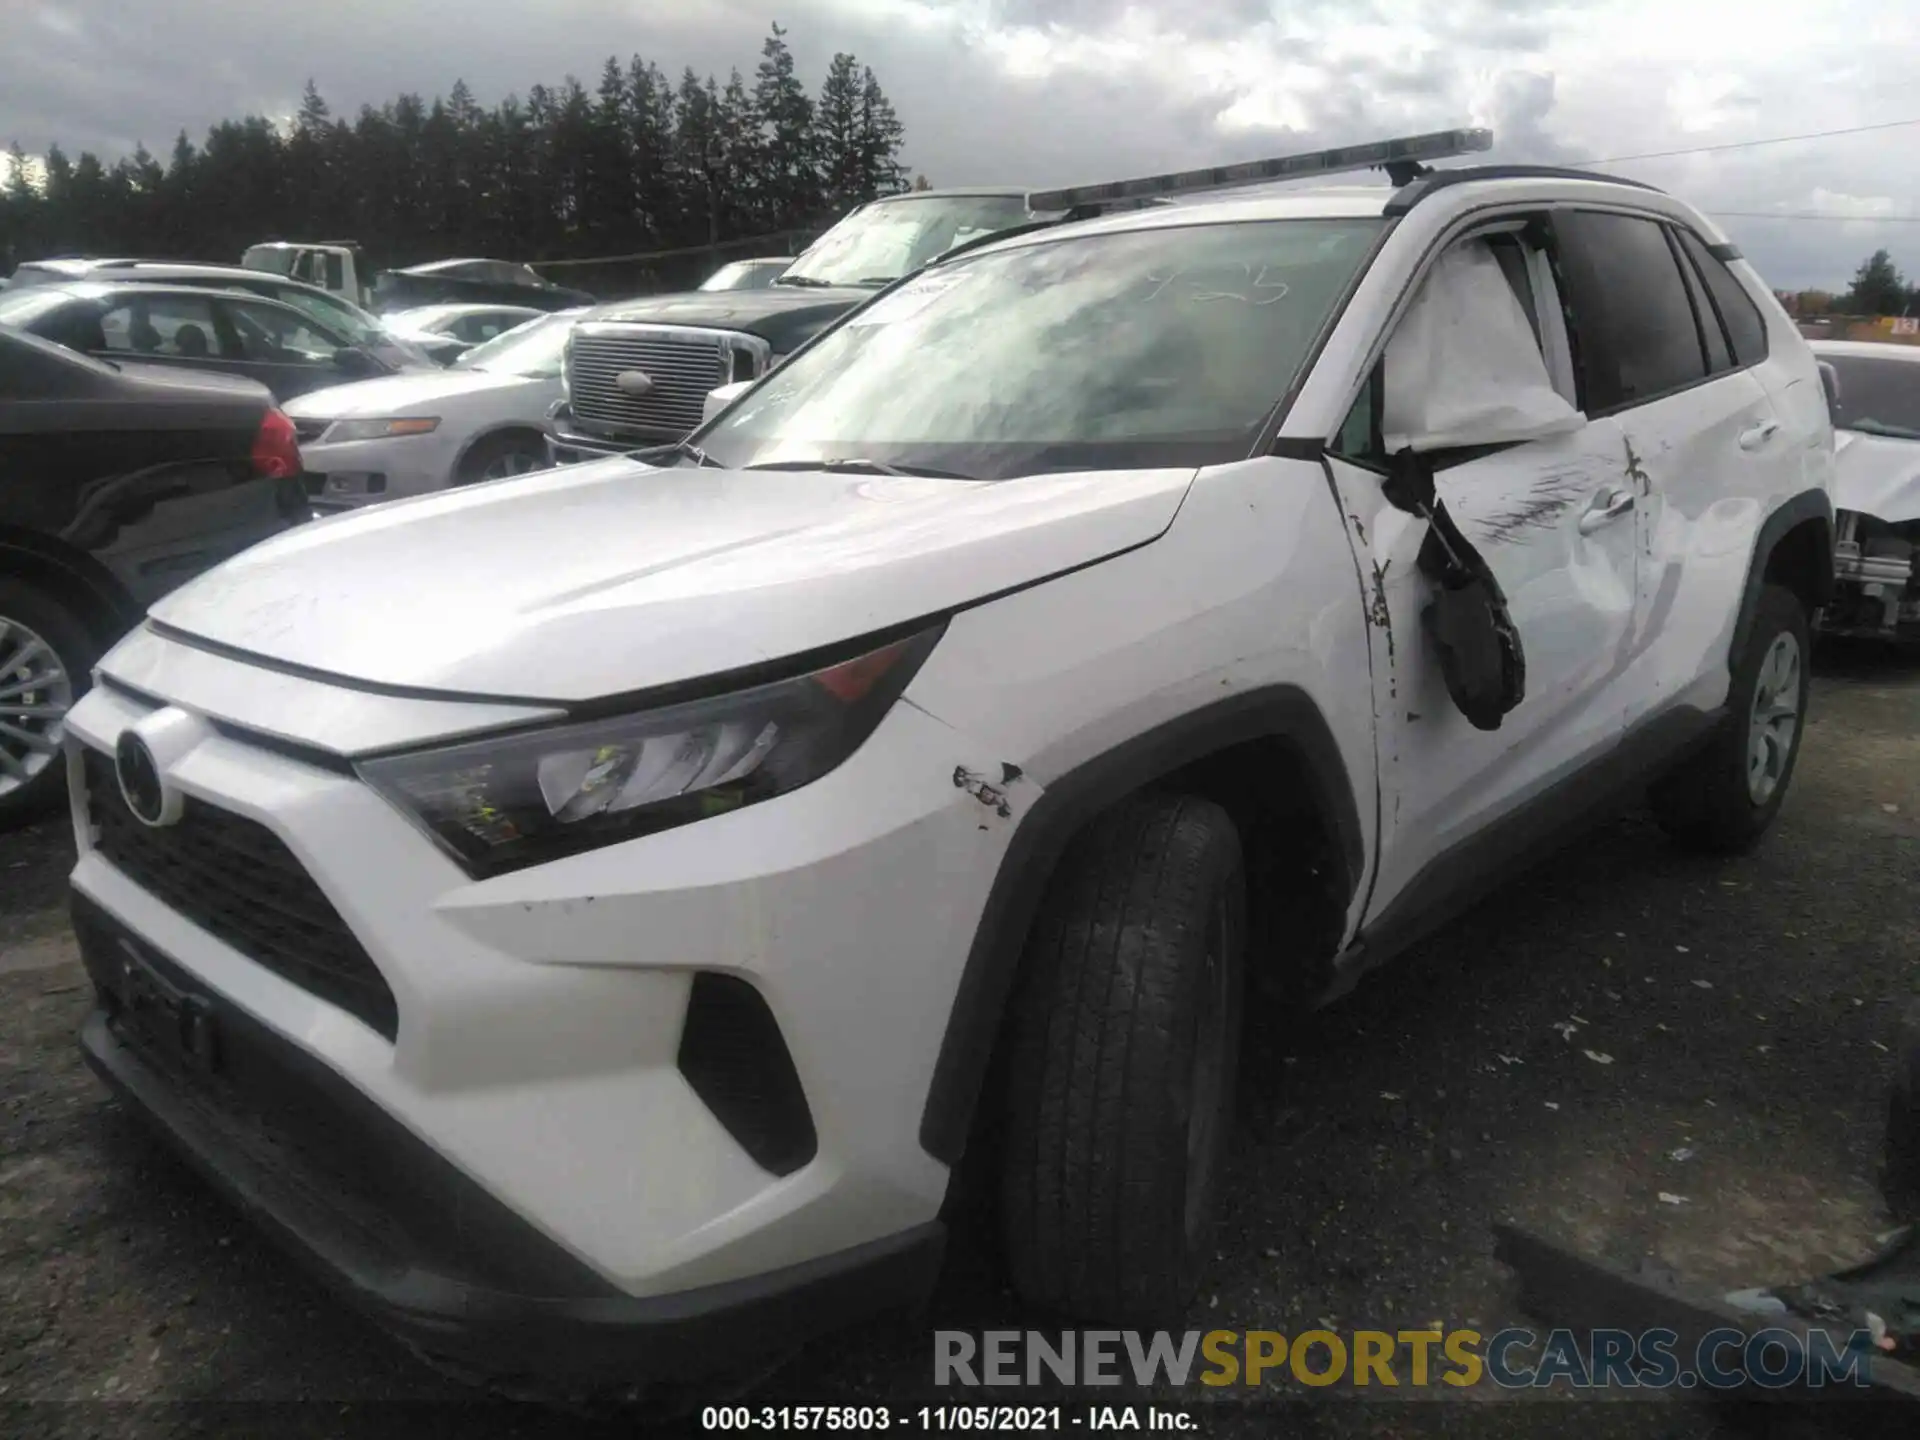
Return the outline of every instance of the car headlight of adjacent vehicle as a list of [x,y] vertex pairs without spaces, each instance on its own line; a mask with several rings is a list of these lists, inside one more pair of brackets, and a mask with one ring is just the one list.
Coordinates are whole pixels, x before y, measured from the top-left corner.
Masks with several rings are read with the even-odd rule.
[[345,419],[334,421],[323,434],[321,443],[335,443],[370,440],[427,434],[436,430],[440,423],[439,417],[399,417],[378,419]]
[[359,775],[412,820],[474,878],[484,878],[727,813],[790,792],[830,772],[859,748],[898,698],[938,639],[939,626],[798,676],[629,714],[570,723],[360,762]]

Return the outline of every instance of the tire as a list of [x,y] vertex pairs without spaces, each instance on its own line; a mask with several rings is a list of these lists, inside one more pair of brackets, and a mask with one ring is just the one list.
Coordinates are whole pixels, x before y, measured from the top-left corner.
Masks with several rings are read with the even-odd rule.
[[456,473],[455,485],[467,485],[527,473],[547,467],[548,461],[544,437],[531,434],[507,433],[488,437],[476,443],[461,460]]
[[[1731,855],[1751,848],[1771,824],[1785,796],[1804,734],[1810,679],[1810,642],[1806,614],[1798,598],[1783,586],[1764,585],[1746,642],[1733,670],[1726,713],[1707,745],[1652,788],[1654,816],[1670,836],[1689,849]],[[1757,739],[1757,707],[1773,712],[1772,739],[1763,743]],[[1784,717],[1784,704],[1791,695],[1792,717]],[[1765,748],[1765,764],[1754,767],[1761,748]]]
[[1029,1303],[1077,1316],[1153,1329],[1172,1321],[1190,1301],[1209,1253],[1214,1209],[1229,1136],[1239,1047],[1246,925],[1245,883],[1239,834],[1222,808],[1198,798],[1169,795],[1130,799],[1097,821],[1070,847],[1049,887],[1026,945],[1010,1043],[1000,1204],[1006,1258],[1015,1287]]
[[[86,625],[62,603],[43,590],[16,579],[0,577],[0,728],[0,798],[0,827],[8,827],[53,810],[66,794],[66,767],[60,756],[61,730],[55,710],[62,713],[85,692],[100,648]],[[48,651],[55,660],[57,678],[45,663]],[[21,740],[22,733],[40,737],[41,744]],[[51,743],[51,753],[40,746]]]

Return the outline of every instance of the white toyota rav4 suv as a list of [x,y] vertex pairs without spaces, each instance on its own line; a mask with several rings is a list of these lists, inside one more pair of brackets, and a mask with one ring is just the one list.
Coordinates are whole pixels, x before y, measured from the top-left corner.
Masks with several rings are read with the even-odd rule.
[[690,1377],[928,1292],[940,1264],[943,1207],[962,1157],[993,1168],[1012,1281],[1032,1301],[1111,1324],[1176,1318],[1207,1259],[1245,1002],[1328,1000],[1637,781],[1679,843],[1727,851],[1753,843],[1779,810],[1804,729],[1809,617],[1831,586],[1831,429],[1817,364],[1762,282],[1700,213],[1650,188],[1562,171],[1484,166],[1423,174],[1401,185],[1206,199],[1035,229],[935,264],[827,331],[672,452],[483,485],[317,523],[253,549],[161,602],[70,714],[75,923],[100,999],[82,1040],[95,1068],[326,1276],[422,1353],[468,1370],[571,1386]]

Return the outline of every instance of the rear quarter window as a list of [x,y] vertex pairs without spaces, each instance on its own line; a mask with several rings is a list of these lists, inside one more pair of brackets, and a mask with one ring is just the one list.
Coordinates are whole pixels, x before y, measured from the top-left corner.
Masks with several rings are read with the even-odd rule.
[[1682,230],[1680,234],[1681,245],[1705,283],[1726,330],[1736,363],[1743,367],[1760,363],[1768,354],[1765,321],[1755,301],[1726,264],[1710,253],[1705,244],[1692,232]]

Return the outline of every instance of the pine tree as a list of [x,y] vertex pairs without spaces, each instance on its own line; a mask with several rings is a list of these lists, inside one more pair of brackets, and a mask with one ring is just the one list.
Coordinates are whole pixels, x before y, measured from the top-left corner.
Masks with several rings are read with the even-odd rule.
[[776,225],[769,199],[766,150],[757,122],[757,106],[747,90],[739,69],[732,70],[726,88],[715,97],[714,124],[722,161],[725,187],[721,197],[721,233],[754,234]]
[[897,159],[904,138],[904,129],[891,103],[881,90],[871,68],[862,68],[856,147],[862,199],[898,193],[906,188],[906,172]]
[[676,165],[685,212],[685,228],[678,238],[680,243],[716,243],[719,238],[720,193],[724,156],[717,129],[716,104],[710,93],[711,81],[704,87],[690,66],[684,70],[676,96],[674,145]]
[[815,110],[814,141],[826,203],[834,211],[845,211],[864,197],[865,174],[860,152],[862,89],[857,61],[853,55],[842,52],[834,55]]
[[635,54],[630,61],[627,79],[627,109],[628,145],[637,222],[648,244],[661,244],[675,222],[676,208],[674,141],[674,98],[671,84],[658,67]]
[[1849,313],[1860,315],[1899,315],[1905,310],[1908,287],[1887,250],[1879,248],[1857,270],[1845,303]]
[[794,60],[785,40],[785,31],[775,23],[763,45],[754,93],[764,144],[765,212],[774,227],[798,226],[807,222],[820,210],[822,197],[813,144],[813,105],[796,73]]

